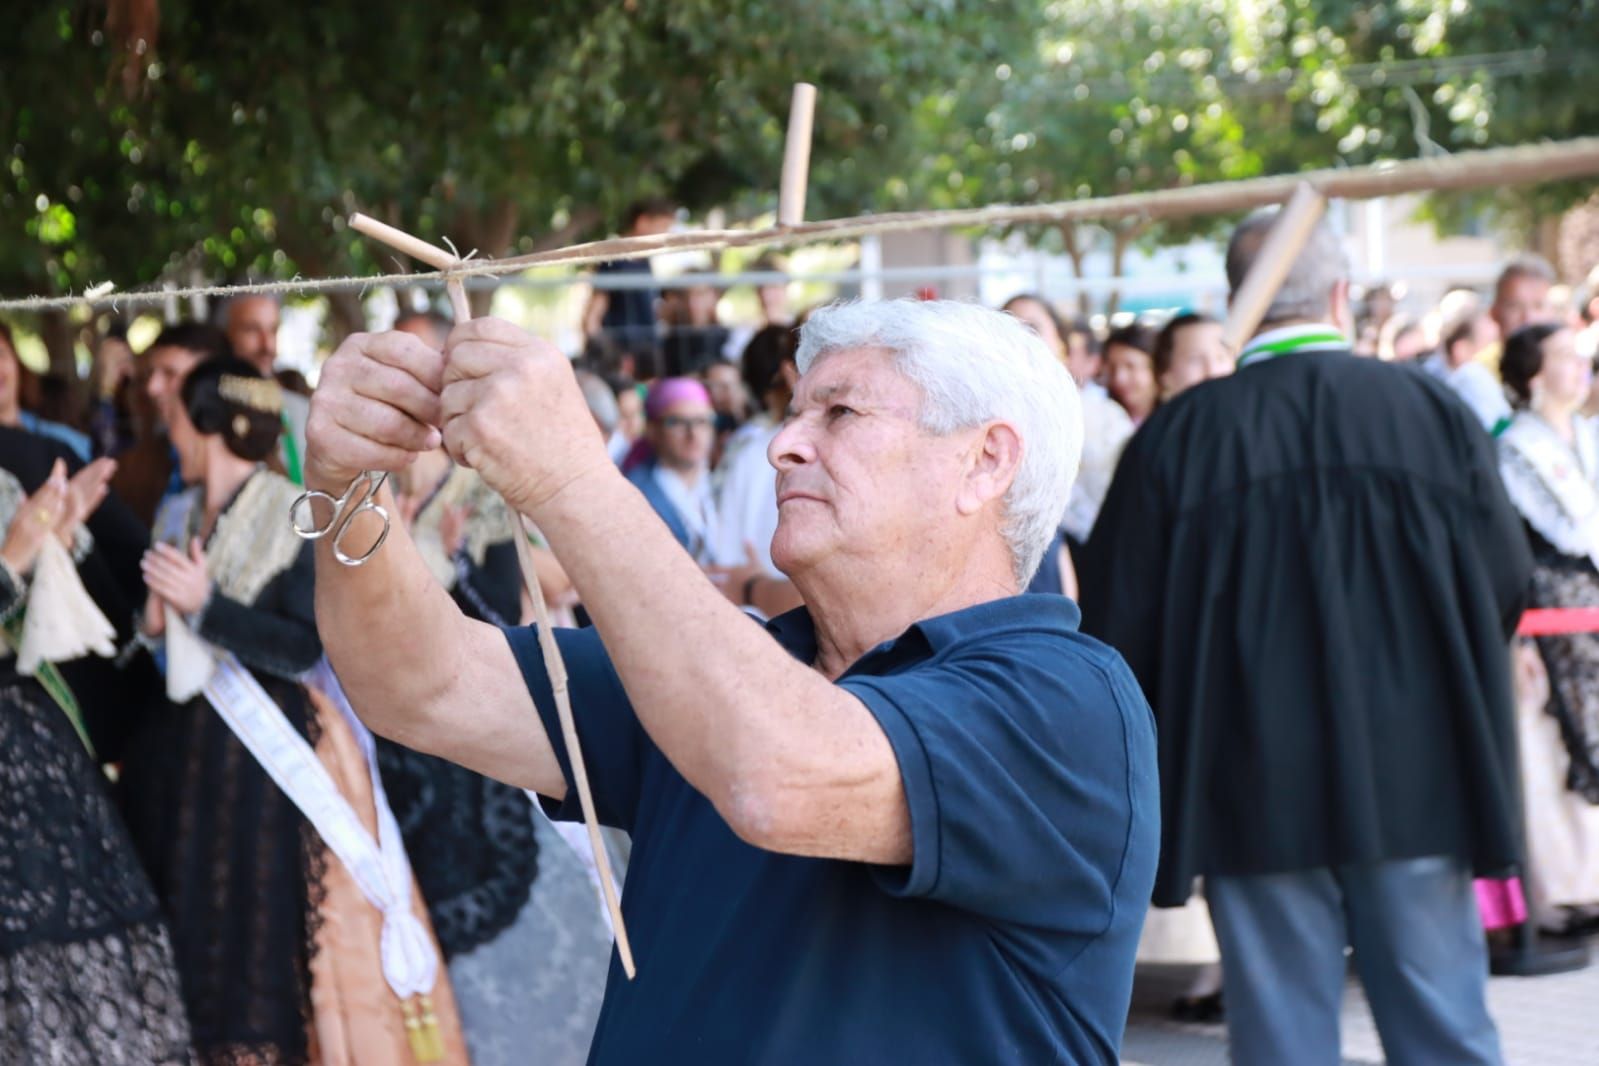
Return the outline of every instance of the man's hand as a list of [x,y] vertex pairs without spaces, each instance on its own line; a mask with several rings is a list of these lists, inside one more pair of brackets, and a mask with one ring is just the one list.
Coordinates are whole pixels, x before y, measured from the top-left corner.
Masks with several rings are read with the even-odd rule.
[[308,483],[337,493],[362,470],[396,471],[408,466],[417,454],[439,447],[440,401],[445,357],[410,333],[392,332],[380,334],[352,333],[327,361],[311,403],[306,430]]
[[518,511],[532,517],[566,486],[590,474],[615,470],[576,382],[569,360],[555,347],[500,319],[480,318],[455,326],[447,343],[441,402],[444,445],[455,460],[475,470]]

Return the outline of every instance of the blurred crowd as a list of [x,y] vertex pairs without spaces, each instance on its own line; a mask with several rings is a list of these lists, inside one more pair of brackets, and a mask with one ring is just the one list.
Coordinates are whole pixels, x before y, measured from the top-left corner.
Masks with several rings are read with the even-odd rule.
[[[121,1041],[152,1062],[284,1062],[365,1034],[359,982],[380,980],[380,959],[346,966],[343,1008],[328,1008],[329,958],[355,956],[337,942],[337,909],[360,901],[335,882],[299,817],[195,692],[173,686],[181,632],[236,657],[354,795],[387,795],[412,860],[422,907],[455,986],[451,1001],[407,1006],[479,1062],[513,1062],[536,1039],[542,1062],[580,1062],[598,1005],[608,941],[583,862],[519,791],[382,740],[369,776],[355,746],[337,751],[338,702],[303,679],[319,658],[307,551],[287,530],[287,508],[302,481],[309,383],[276,365],[280,307],[274,299],[246,294],[223,304],[214,321],[171,323],[137,353],[119,324],[98,336],[87,387],[29,371],[0,323],[0,427],[4,427],[4,582],[12,648],[22,651],[25,604],[63,593],[45,574],[59,541],[111,629],[116,655],[54,672],[7,661],[0,714],[30,725],[0,752],[0,780],[37,798],[27,816],[0,829],[0,858],[25,856],[83,912],[65,919],[42,904],[0,931],[0,964],[25,974],[6,994],[58,1005],[40,1040],[77,1039],[93,1056]],[[732,328],[718,322],[719,289],[692,277],[659,289],[646,259],[606,264],[584,314],[585,348],[574,358],[582,391],[612,457],[728,600],[770,617],[800,604],[769,552],[778,514],[768,452],[796,388],[796,314],[783,283],[758,287],[759,321]],[[1360,300],[1353,351],[1436,379],[1496,441],[1501,473],[1534,548],[1534,606],[1599,608],[1599,397],[1592,369],[1599,346],[1599,272],[1569,288],[1543,259],[1512,259],[1488,291],[1451,290],[1433,308],[1408,307],[1398,286],[1372,285]],[[1585,633],[1524,638],[1514,648],[1528,857],[1520,883],[1528,909],[1484,924],[1531,922],[1551,936],[1581,937],[1599,930],[1599,646]],[[1038,294],[1021,294],[1003,306],[1044,338],[1078,383],[1084,423],[1083,464],[1055,544],[1029,591],[1077,597],[1077,567],[1125,448],[1156,411],[1236,368],[1217,318],[1195,311],[1116,317],[1099,329]],[[512,539],[521,535],[501,504],[440,448],[395,479],[401,521],[466,613],[510,625],[530,618]],[[1151,920],[1147,957],[1214,964],[1217,954],[1202,907],[1182,926]],[[565,969],[524,1023],[493,1006],[529,957],[550,966],[553,951]],[[585,624],[583,605],[554,555],[533,536],[537,576],[566,623]],[[1200,1021],[1221,1017],[1220,974],[1213,966],[1176,1009]],[[402,312],[395,326],[442,348],[453,323],[433,309]],[[676,214],[672,203],[647,201],[624,218],[625,235],[664,233]]]

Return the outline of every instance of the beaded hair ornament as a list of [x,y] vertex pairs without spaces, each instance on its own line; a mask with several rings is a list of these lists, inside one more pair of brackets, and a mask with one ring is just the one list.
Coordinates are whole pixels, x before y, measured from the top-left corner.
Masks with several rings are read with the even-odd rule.
[[[264,414],[276,416],[282,413],[282,388],[277,382],[269,379],[223,374],[218,378],[218,391],[220,396],[230,403],[248,408]],[[239,414],[234,416],[231,427],[236,437],[244,438],[248,433],[250,426],[247,416]]]

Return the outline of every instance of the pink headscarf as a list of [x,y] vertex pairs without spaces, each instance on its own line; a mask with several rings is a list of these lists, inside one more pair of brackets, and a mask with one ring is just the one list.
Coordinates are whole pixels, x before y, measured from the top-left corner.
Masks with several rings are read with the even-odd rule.
[[652,421],[660,418],[671,408],[681,403],[689,402],[711,407],[711,399],[704,385],[696,379],[681,377],[660,379],[652,385],[645,399],[645,416]]

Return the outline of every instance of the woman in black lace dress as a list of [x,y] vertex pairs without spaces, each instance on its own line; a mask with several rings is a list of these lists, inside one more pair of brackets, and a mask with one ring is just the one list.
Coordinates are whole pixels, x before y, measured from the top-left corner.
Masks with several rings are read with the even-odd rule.
[[[119,675],[107,659],[41,664],[24,676],[17,655],[29,611],[52,611],[55,593],[32,580],[44,539],[76,526],[110,473],[104,464],[79,473],[70,491],[51,473],[64,448],[22,431],[2,429],[0,437],[0,608],[6,634],[0,666],[0,1061],[85,1066],[190,1063],[192,1054],[179,981],[157,901],[142,871],[86,739],[114,758],[115,730],[99,730],[132,712],[138,677]],[[124,621],[132,615],[119,591],[115,558],[120,547],[137,547],[138,529],[113,502],[99,526],[104,542],[77,531],[74,539],[86,587],[107,619]]]
[[[313,609],[314,561],[309,545],[294,533],[288,514],[301,489],[261,464],[277,449],[281,410],[280,388],[241,359],[209,359],[190,370],[167,420],[188,492],[167,499],[156,518],[156,548],[144,557],[149,597],[141,627],[164,642],[168,694],[131,744],[122,779],[130,828],[169,918],[197,1051],[205,1066],[401,1066],[412,1061],[458,1066],[467,1062],[446,981],[422,986],[432,996],[426,1005],[395,988],[382,964],[387,917],[356,883],[345,861],[252,752],[273,750],[272,762],[311,811],[344,804],[369,836],[376,831],[370,771],[340,713],[303,680],[322,658]],[[425,1029],[438,1037],[436,1050],[413,1038]],[[426,914],[412,895],[412,915]],[[258,743],[248,748],[237,729]]]
[[[130,831],[170,921],[197,1051],[205,1064],[283,1066],[308,1062],[309,941],[305,820],[201,694],[175,703],[159,693],[128,747],[120,787]],[[305,691],[295,678],[318,661],[321,652],[312,609],[312,559],[286,527],[287,508],[297,491],[284,478],[254,464],[267,458],[277,443],[276,419],[219,397],[219,379],[224,368],[244,378],[256,372],[234,359],[214,359],[189,376],[182,402],[196,409],[168,411],[189,491],[166,499],[157,515],[154,539],[185,552],[196,538],[204,545],[209,593],[202,604],[172,602],[203,642],[233,653],[249,669],[296,730],[304,734],[311,716]],[[170,621],[153,581],[141,625],[150,648],[160,650]],[[223,438],[235,463],[212,463],[201,457],[205,438]],[[221,429],[202,415],[203,430],[194,425],[201,406],[224,408]]]

